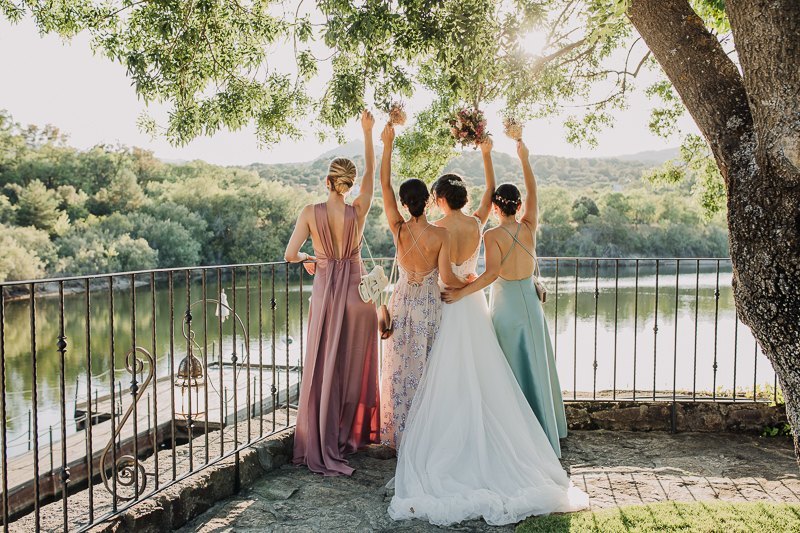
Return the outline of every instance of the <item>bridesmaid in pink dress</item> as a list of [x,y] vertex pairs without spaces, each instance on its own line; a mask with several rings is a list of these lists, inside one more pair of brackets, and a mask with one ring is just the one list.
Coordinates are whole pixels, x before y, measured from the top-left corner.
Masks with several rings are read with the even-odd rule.
[[[327,202],[305,207],[299,217],[284,257],[289,262],[303,262],[306,270],[315,275],[310,306],[307,349],[295,431],[293,463],[307,465],[310,470],[327,476],[350,475],[353,471],[345,457],[362,447],[379,441],[378,356],[377,317],[374,304],[361,301],[357,288],[364,270],[360,256],[360,243],[365,221],[373,197],[375,161],[372,134],[374,119],[368,111],[364,111],[361,121],[365,139],[365,170],[359,194],[351,205],[345,204],[345,195],[353,185],[356,177],[356,167],[350,159],[338,158],[332,160],[326,181],[329,192]],[[310,235],[312,240],[315,256],[298,251]]]

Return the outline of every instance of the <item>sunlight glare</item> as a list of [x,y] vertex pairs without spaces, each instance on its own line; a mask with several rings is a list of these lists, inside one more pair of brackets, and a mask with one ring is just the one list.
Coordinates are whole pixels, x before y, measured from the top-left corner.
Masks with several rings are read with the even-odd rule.
[[519,40],[520,44],[525,52],[532,55],[539,56],[543,55],[544,51],[548,44],[547,39],[547,33],[543,30],[533,30],[520,36]]

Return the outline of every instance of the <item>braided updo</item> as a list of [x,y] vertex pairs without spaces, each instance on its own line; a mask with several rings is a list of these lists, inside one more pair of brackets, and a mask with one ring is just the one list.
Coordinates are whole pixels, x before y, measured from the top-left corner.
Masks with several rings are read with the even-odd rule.
[[521,193],[515,185],[510,183],[504,183],[497,187],[492,198],[492,203],[499,208],[502,213],[507,216],[514,216],[517,212],[522,203]]
[[339,157],[331,161],[328,172],[327,179],[329,189],[334,190],[338,193],[344,195],[351,189],[355,182],[357,170],[355,165],[350,159]]

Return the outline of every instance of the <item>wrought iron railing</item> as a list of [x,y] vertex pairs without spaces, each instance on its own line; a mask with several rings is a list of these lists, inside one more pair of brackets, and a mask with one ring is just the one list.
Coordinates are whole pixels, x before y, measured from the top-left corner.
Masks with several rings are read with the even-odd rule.
[[552,258],[540,258],[543,275],[555,295],[544,304],[565,399],[581,400],[752,401],[778,402],[782,399],[775,374],[748,328],[741,323],[733,301],[730,258]]
[[[82,530],[107,519],[192,474],[231,456],[237,466],[241,450],[292,425],[302,372],[308,279],[301,266],[277,262],[146,271],[0,284],[0,468],[2,472],[1,508],[4,530]],[[780,401],[776,380],[748,329],[740,324],[731,300],[729,259],[541,258],[541,267],[550,292],[545,307],[565,400]],[[388,269],[392,259],[377,259]]]
[[102,521],[196,472],[232,455],[238,468],[240,450],[292,425],[302,368],[303,322],[306,313],[303,268],[277,261],[273,263],[171,269],[7,283],[0,284],[0,466],[2,470],[1,510],[4,530],[80,530]]

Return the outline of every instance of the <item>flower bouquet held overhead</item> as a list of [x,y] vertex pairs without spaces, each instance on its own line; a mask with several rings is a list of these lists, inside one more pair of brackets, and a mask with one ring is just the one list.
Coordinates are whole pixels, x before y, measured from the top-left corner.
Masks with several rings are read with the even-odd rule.
[[503,121],[504,131],[505,135],[515,141],[521,141],[522,138],[523,126],[522,122],[515,117],[507,114]]
[[389,122],[391,124],[394,126],[401,126],[405,125],[407,119],[407,115],[405,109],[405,104],[400,101],[394,101],[390,106],[388,110]]
[[457,111],[449,121],[451,133],[456,143],[462,147],[476,147],[488,137],[486,117],[483,112],[475,107],[469,108],[465,107]]

